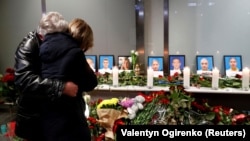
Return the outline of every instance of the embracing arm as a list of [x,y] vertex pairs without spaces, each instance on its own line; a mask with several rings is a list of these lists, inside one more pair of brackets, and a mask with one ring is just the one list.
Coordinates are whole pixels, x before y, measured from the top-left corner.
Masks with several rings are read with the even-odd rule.
[[35,32],[30,32],[23,40],[19,45],[16,51],[15,56],[15,84],[19,90],[20,90],[21,94],[32,97],[40,97],[53,99],[59,97],[60,97],[60,95],[64,93],[68,93],[68,95],[76,95],[77,87],[77,86],[70,82],[65,84],[64,82],[55,80],[47,79],[42,79],[40,76],[40,70],[39,47],[40,43],[38,37]]

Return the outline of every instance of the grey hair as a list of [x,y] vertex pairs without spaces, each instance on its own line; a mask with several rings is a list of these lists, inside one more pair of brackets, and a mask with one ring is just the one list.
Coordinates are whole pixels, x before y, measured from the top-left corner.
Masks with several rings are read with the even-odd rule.
[[40,21],[39,23],[38,32],[40,34],[43,36],[49,33],[60,32],[64,32],[68,31],[68,23],[63,17],[60,13],[56,12],[48,12],[47,14],[43,15],[43,16]]

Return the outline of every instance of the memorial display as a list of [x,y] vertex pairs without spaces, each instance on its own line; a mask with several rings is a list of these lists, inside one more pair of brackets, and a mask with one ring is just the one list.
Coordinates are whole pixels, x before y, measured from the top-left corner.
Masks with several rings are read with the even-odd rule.
[[92,136],[94,140],[116,140],[115,136],[118,126],[123,125],[250,125],[250,118],[248,114],[244,112],[235,110],[235,109],[221,105],[211,106],[208,101],[204,100],[197,100],[193,97],[191,93],[186,92],[182,85],[173,85],[168,89],[171,91],[167,92],[162,91],[147,93],[140,93],[134,97],[116,97],[108,99],[99,99],[90,103],[90,116],[88,117],[88,121],[91,131]]

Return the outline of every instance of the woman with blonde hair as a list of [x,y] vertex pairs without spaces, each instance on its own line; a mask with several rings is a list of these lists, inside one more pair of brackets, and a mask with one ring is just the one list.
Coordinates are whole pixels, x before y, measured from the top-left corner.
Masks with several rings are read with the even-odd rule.
[[71,21],[68,26],[68,32],[53,32],[46,34],[43,42],[40,48],[40,55],[42,63],[42,77],[47,78],[67,81],[71,81],[78,85],[78,91],[76,97],[70,97],[61,95],[61,97],[52,101],[48,101],[44,104],[43,121],[43,126],[45,137],[45,141],[51,141],[49,140],[57,141],[61,140],[68,141],[83,141],[81,140],[90,141],[91,139],[91,135],[88,126],[86,118],[84,114],[85,108],[85,103],[81,93],[91,91],[97,86],[97,78],[94,72],[89,65],[86,60],[84,53],[93,46],[93,33],[91,28],[83,19],[76,18]]
[[78,43],[80,44],[80,48],[85,52],[89,49],[93,47],[93,33],[92,29],[84,20],[79,18],[76,18],[72,20],[69,24],[69,31],[72,37],[77,40]]

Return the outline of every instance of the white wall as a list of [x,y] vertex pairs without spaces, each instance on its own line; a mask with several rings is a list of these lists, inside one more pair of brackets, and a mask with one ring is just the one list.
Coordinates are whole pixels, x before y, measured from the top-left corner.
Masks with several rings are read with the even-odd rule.
[[[136,48],[135,19],[134,0],[62,0],[46,0],[46,7],[47,11],[58,11],[69,21],[76,17],[82,18],[86,20],[91,26],[93,30],[94,34],[94,48],[87,52],[86,54],[98,55],[103,54],[114,54],[117,63],[117,55],[130,55],[130,50]],[[12,67],[14,64],[14,54],[15,50],[19,43],[26,34],[30,31],[36,28],[41,17],[41,0],[23,0],[19,1],[13,0],[1,0],[0,5],[0,18],[1,16],[0,29],[1,32],[0,37],[0,73],[3,73],[6,67]]]
[[[249,41],[250,33],[250,0],[193,0],[169,0],[170,7],[169,30],[170,30],[169,37],[169,48],[170,54],[175,54],[177,53],[186,55],[186,64],[194,69],[192,70],[196,72],[196,68],[195,55],[214,55],[214,65],[220,69],[222,74],[224,73],[224,68],[223,55],[242,55],[242,59],[243,67],[250,67],[250,58],[249,53],[250,39]],[[188,2],[195,2],[198,6],[188,6]]]
[[145,23],[144,28],[145,38],[144,42],[145,50],[145,63],[147,67],[148,61],[148,56],[163,56],[164,46],[164,29],[163,31],[164,26],[163,5],[163,0],[156,0],[158,1],[152,0],[145,0],[144,2],[145,16],[145,20],[144,18]]
[[12,0],[1,0],[0,5],[0,18],[1,16],[0,29],[1,33],[0,34],[0,73],[3,73],[7,67],[13,67],[14,61],[14,54],[17,46],[23,37],[30,31],[36,28],[36,27],[41,16],[41,2],[38,0],[39,1],[24,0],[20,1]]
[[[250,43],[249,37],[250,37],[250,0],[169,0],[169,54],[186,54],[186,65],[191,66],[194,72],[196,67],[195,56],[197,52],[201,55],[213,55],[215,64],[223,73],[223,55],[242,55],[243,63],[243,67],[250,67],[250,55],[248,55]],[[70,20],[75,17],[83,18],[90,23],[94,31],[95,41],[95,45],[93,49],[88,52],[88,54],[104,54],[127,55],[131,49],[135,49],[136,44],[135,37],[135,23],[134,0],[62,0],[58,1],[54,0],[47,0],[47,11],[58,11],[63,14],[66,19]],[[0,5],[0,15],[1,19],[0,26],[0,73],[3,73],[6,67],[12,67],[14,63],[14,53],[17,46],[23,37],[30,31],[35,29],[41,16],[41,0],[1,0]],[[162,25],[163,17],[163,0],[146,0],[148,3],[145,15],[148,11],[151,15],[150,17],[145,17],[146,22],[151,22],[145,24],[147,28],[145,39],[145,49],[147,56],[153,50],[155,55],[163,55],[163,29]],[[190,1],[197,3],[194,7],[187,6]],[[214,2],[214,5],[209,6],[207,2]]]

